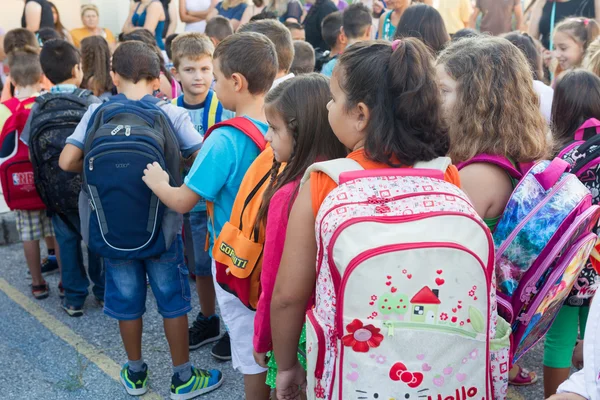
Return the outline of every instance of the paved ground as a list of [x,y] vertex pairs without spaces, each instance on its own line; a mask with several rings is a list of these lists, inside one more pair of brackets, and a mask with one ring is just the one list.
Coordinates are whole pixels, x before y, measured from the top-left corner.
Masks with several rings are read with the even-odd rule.
[[[51,285],[51,298],[41,301],[35,301],[30,297],[25,263],[20,244],[0,247],[0,399],[5,400],[41,399],[50,400],[108,399],[112,400],[131,399],[123,390],[118,380],[120,365],[126,358],[121,344],[116,322],[104,315],[99,307],[92,299],[88,299],[85,316],[78,319],[70,318],[60,309],[57,291],[58,275],[46,278]],[[148,298],[144,329],[144,356],[150,367],[150,385],[152,392],[143,398],[148,399],[168,398],[171,372],[170,359],[161,321],[156,309],[154,300],[151,294]],[[203,397],[203,399],[243,399],[243,385],[241,376],[232,370],[230,363],[221,363],[213,360],[207,347],[191,353],[191,360],[198,366],[223,369],[225,383],[221,389]],[[543,386],[539,383],[529,388],[511,389],[509,400],[543,400]],[[526,356],[523,365],[541,374],[541,349],[539,345],[535,350]],[[194,293],[193,304],[198,304]]]

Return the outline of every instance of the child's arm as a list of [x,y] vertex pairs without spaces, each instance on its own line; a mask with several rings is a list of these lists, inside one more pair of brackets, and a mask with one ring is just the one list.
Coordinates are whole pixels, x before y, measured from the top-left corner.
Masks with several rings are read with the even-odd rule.
[[513,12],[514,12],[516,23],[516,29],[520,31],[525,31],[526,25],[524,24],[523,17],[523,11],[522,7],[521,2],[520,0],[516,0]]
[[575,373],[569,377],[569,379],[561,384],[558,389],[559,393],[551,397],[547,400],[589,400],[590,396],[588,395],[586,390],[585,375],[585,368]]
[[147,185],[167,207],[179,213],[183,214],[188,212],[200,201],[200,196],[188,188],[185,184],[180,187],[171,187],[169,184],[169,176],[156,161],[152,164],[148,164],[145,170],[142,179]]
[[71,144],[66,144],[63,150],[60,155],[59,161],[59,165],[61,169],[68,172],[81,173],[83,170],[83,151],[75,145]]
[[277,380],[278,393],[284,395],[298,389],[298,385],[303,385],[301,376],[302,369],[297,359],[297,349],[301,332],[305,319],[305,311],[315,287],[316,273],[315,263],[317,250],[314,228],[315,220],[311,203],[310,182],[309,180],[300,191],[291,211],[283,254],[276,281],[271,306],[271,319],[273,346],[279,370]]

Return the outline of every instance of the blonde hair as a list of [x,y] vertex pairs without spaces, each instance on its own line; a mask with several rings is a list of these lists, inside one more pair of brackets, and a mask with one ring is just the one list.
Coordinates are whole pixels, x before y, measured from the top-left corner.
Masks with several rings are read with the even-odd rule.
[[246,0],[223,0],[222,3],[222,9],[225,10],[239,6],[239,5],[244,3],[248,4],[248,1]]
[[587,70],[591,72],[600,77],[600,38],[597,38],[589,45],[582,66]]
[[476,38],[466,38],[453,43],[440,54],[437,63],[444,66],[447,73],[458,82],[456,104],[450,114],[452,119],[449,124],[450,146],[449,155],[455,163],[467,161],[479,154],[489,154],[507,157],[516,162],[523,163],[539,160],[548,156],[551,146],[546,134],[547,125],[539,110],[539,99],[533,88],[532,74],[527,60],[521,51],[505,39],[481,36]]
[[85,12],[90,11],[94,11],[99,17],[99,9],[96,5],[92,4],[86,4],[81,6],[81,10],[80,12],[82,17],[84,16]]
[[[594,19],[582,18],[568,18],[564,20],[555,27],[555,32],[561,32],[567,35],[576,42],[582,45],[584,52],[588,52],[589,48],[600,34],[600,26]],[[583,65],[583,61],[582,59],[578,65]]]
[[173,41],[171,45],[172,60],[175,68],[178,68],[182,58],[186,57],[195,60],[199,59],[204,56],[212,57],[214,52],[214,46],[209,37],[204,34],[193,32],[189,32],[177,36]]

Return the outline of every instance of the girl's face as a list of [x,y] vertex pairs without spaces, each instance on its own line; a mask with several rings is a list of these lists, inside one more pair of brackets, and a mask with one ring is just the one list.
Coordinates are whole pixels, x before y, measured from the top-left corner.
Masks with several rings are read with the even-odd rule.
[[329,123],[334,133],[340,142],[348,149],[355,150],[363,145],[360,144],[364,141],[364,135],[363,130],[367,123],[364,119],[364,115],[357,111],[358,106],[353,110],[346,110],[347,97],[340,86],[338,80],[340,73],[338,67],[334,72],[330,80],[330,89],[332,98],[327,105]]
[[270,144],[273,150],[276,161],[282,163],[289,162],[295,146],[293,137],[286,123],[279,112],[273,107],[267,105],[265,108],[265,113],[269,126],[269,128],[265,138]]
[[52,7],[52,11],[54,24],[56,24],[58,20],[58,12],[56,8]]
[[437,65],[436,69],[438,84],[442,102],[442,109],[444,118],[448,120],[456,103],[457,99],[457,88],[458,84],[446,71],[444,65]]
[[84,26],[89,29],[94,29],[98,27],[98,19],[99,21],[98,14],[93,10],[88,10],[83,14],[82,18]]
[[410,0],[389,0],[386,2],[388,9],[395,9],[404,8],[410,5]]
[[584,55],[584,49],[582,44],[575,40],[572,36],[565,32],[556,32],[554,35],[554,45],[555,47],[554,54],[560,65],[563,70],[571,69],[580,65]]

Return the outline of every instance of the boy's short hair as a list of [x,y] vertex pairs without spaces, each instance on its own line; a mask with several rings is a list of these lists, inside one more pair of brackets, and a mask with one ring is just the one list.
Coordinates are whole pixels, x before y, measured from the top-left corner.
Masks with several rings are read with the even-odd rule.
[[214,46],[210,39],[204,34],[193,32],[188,32],[177,37],[172,44],[172,58],[171,58],[175,68],[178,68],[182,58],[189,58],[194,60],[198,60],[202,57],[207,56],[212,58],[214,51]]
[[8,54],[7,59],[7,64],[10,70],[10,77],[16,86],[27,87],[35,84],[39,82],[43,74],[39,59],[38,49],[28,45],[20,49],[15,50]]
[[371,10],[362,3],[358,2],[352,4],[342,12],[342,25],[346,36],[351,39],[362,37],[372,24]]
[[244,76],[248,82],[248,91],[252,94],[264,94],[269,91],[278,72],[277,54],[274,44],[265,35],[253,32],[246,32],[233,35],[227,38],[216,47],[213,58],[219,61],[220,70],[226,78],[230,78],[233,73],[238,73]]
[[142,28],[140,29],[136,29],[128,33],[121,33],[119,36],[119,42],[136,41],[140,41],[150,46],[156,45],[156,40],[152,32],[146,29]]
[[280,22],[276,20],[262,20],[255,22],[249,23],[241,27],[238,32],[254,32],[263,34],[272,41],[275,46],[279,68],[280,71],[289,71],[294,58],[294,47],[292,37],[290,31]]
[[81,57],[79,51],[73,45],[63,40],[57,39],[46,42],[40,53],[40,62],[45,76],[55,85],[73,78],[72,72],[73,68],[81,63]]
[[322,24],[322,36],[325,42],[330,49],[332,49],[336,46],[339,35],[341,31],[342,23],[343,19],[342,16],[342,12],[338,11],[328,15],[323,19]]
[[216,16],[208,21],[205,29],[205,33],[208,37],[216,39],[218,43],[222,41],[226,38],[234,34],[233,29],[230,20],[222,16]]
[[156,54],[151,47],[140,41],[127,41],[119,46],[114,52],[112,62],[112,71],[118,74],[125,79],[137,83],[142,80],[152,80],[160,78],[160,71],[161,62]]
[[26,29],[23,28],[19,28],[8,31],[5,36],[3,44],[5,53],[8,54],[13,51],[20,48],[24,48],[26,46],[30,46],[35,48],[39,47],[35,34]]
[[288,30],[293,30],[291,29],[298,30],[304,30],[304,29],[303,25],[302,25],[297,22],[289,21],[285,21],[284,24]]
[[314,72],[315,66],[315,53],[314,49],[311,44],[305,41],[297,40],[293,42],[294,44],[295,55],[290,71],[296,75],[306,74],[309,73]]
[[166,37],[165,42],[165,51],[169,60],[172,60],[172,44],[179,34],[175,33],[172,34]]
[[254,22],[258,21],[271,19],[272,20],[276,20],[278,19],[278,15],[276,12],[272,11],[266,11],[264,10],[258,14],[255,15],[250,18],[250,22]]

